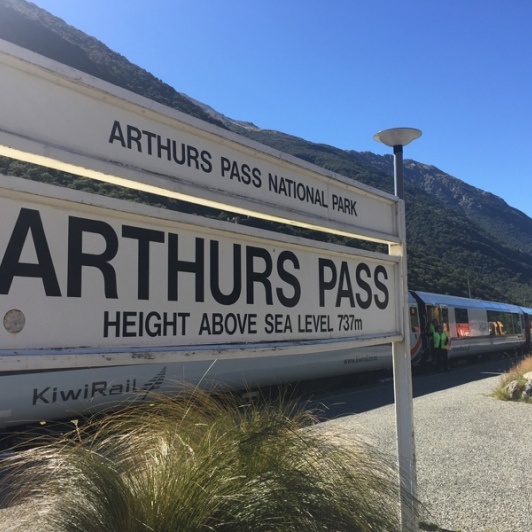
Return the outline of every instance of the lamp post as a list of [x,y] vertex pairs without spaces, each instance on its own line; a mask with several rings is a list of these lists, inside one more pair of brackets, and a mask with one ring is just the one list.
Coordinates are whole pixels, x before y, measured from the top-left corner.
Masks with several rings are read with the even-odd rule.
[[395,128],[378,132],[373,136],[375,140],[393,148],[394,152],[394,183],[395,195],[404,201],[398,202],[398,212],[400,244],[389,244],[389,254],[401,257],[398,266],[399,273],[400,293],[397,314],[401,329],[403,340],[392,344],[396,426],[400,495],[401,499],[401,520],[403,530],[408,531],[418,530],[417,515],[417,484],[414,439],[411,358],[410,335],[410,318],[408,298],[405,213],[404,200],[403,163],[403,147],[421,136],[422,131],[412,128]]
[[375,140],[393,148],[394,152],[394,181],[395,195],[404,200],[403,162],[403,146],[405,146],[422,135],[422,133],[419,129],[411,128],[395,128],[381,131],[374,135]]

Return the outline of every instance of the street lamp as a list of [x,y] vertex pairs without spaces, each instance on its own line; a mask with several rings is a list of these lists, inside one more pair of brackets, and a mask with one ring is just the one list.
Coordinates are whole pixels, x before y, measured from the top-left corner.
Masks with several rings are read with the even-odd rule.
[[400,494],[401,500],[401,517],[403,530],[417,530],[416,518],[417,514],[417,480],[415,458],[411,365],[410,330],[410,314],[408,298],[405,213],[404,202],[403,161],[403,147],[421,136],[422,131],[412,128],[395,128],[378,132],[373,136],[375,140],[393,148],[394,154],[394,179],[395,195],[403,201],[398,202],[398,212],[400,244],[389,244],[389,255],[399,256],[398,273],[400,285],[398,289],[400,295],[397,310],[402,326],[402,341],[392,343],[394,385],[397,444]]
[[422,133],[419,129],[411,128],[392,128],[375,133],[373,139],[393,148],[394,152],[394,175],[395,195],[404,200],[403,164],[403,146],[405,146],[422,135]]

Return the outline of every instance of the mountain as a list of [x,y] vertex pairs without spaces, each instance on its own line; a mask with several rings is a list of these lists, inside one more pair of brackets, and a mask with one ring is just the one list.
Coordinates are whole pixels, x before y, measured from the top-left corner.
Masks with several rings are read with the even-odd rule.
[[[471,186],[433,166],[405,159],[404,167],[409,277],[410,288],[415,289],[510,302],[532,307],[532,219],[494,195]],[[7,40],[158,102],[350,178],[388,192],[393,192],[393,159],[391,155],[379,156],[371,153],[339,149],[329,145],[313,143],[282,132],[262,129],[252,123],[234,120],[178,91],[101,43],[33,4],[22,0],[0,0],[0,38]],[[139,201],[152,203],[174,209],[197,213],[200,207],[117,187],[0,157],[0,172]],[[275,225],[275,229],[324,240],[327,235],[311,233],[302,229]],[[242,220],[250,226],[272,228],[275,224],[253,219]],[[232,215],[215,211],[202,210],[199,214],[227,219]],[[354,245],[349,240],[341,239],[345,244]]]
[[[431,165],[424,164],[411,160],[404,160],[404,171],[409,182],[435,197],[446,206],[466,215],[469,219],[485,230],[502,244],[509,244],[516,249],[528,253],[532,253],[532,219],[520,211],[510,206],[498,196],[469,185],[463,181],[454,177]],[[390,175],[393,175],[393,157],[389,155],[383,157],[367,152],[357,153],[361,159]]]

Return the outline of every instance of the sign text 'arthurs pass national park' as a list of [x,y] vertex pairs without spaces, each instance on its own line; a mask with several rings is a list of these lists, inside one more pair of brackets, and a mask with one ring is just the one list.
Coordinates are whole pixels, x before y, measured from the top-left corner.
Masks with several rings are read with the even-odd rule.
[[221,155],[218,160],[209,150],[186,144],[175,139],[164,137],[154,132],[128,124],[123,126],[119,121],[114,121],[109,138],[109,143],[118,145],[129,150],[166,161],[179,167],[184,166],[203,173],[221,176],[222,180],[228,180],[243,186],[264,190],[268,193],[276,194],[282,198],[286,198],[310,204],[318,209],[332,210],[357,218],[357,200],[348,194],[340,195],[333,192],[329,195],[325,186],[316,187],[301,181],[266,171],[258,164],[253,165]]

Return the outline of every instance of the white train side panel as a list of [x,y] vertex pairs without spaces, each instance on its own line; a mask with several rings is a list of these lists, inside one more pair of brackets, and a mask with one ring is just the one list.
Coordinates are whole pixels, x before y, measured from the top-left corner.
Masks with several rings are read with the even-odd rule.
[[[444,295],[421,292],[411,292],[417,301],[425,330],[433,318],[438,320],[450,337],[449,358],[455,358],[478,355],[485,353],[524,350],[527,344],[523,312],[518,306],[508,304]],[[427,340],[424,347],[427,348]]]

